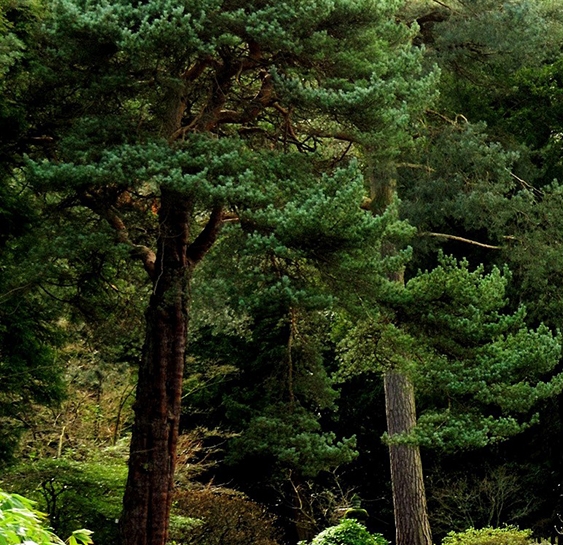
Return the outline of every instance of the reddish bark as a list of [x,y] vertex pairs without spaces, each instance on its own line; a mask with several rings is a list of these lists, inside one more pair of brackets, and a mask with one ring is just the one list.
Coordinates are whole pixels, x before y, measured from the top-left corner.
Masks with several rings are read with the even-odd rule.
[[[191,243],[189,227],[193,222],[193,204],[188,195],[162,188],[159,212],[160,228],[156,256],[147,248],[131,244],[125,227],[114,215],[103,214],[123,242],[130,244],[134,258],[141,259],[153,283],[153,292],[146,315],[146,334],[138,380],[134,423],[131,442],[128,479],[125,493],[121,532],[124,545],[165,545],[172,497],[185,353],[187,338],[189,282],[193,269],[214,244],[224,220],[224,212],[220,202],[214,205],[207,224]],[[221,123],[246,123],[255,119],[263,109],[272,105],[274,101],[271,77],[265,72],[261,72],[262,87],[249,108],[234,112],[224,110],[231,89],[242,72],[260,68],[260,51],[256,43],[250,43],[247,58],[200,59],[181,76],[187,87],[203,76],[203,85],[209,85],[207,99],[197,112],[187,112],[186,88],[172,86],[164,98],[165,107],[162,122],[162,134],[167,136],[171,144],[189,132],[212,132]]]
[[138,379],[135,406],[135,419],[131,441],[128,478],[125,493],[121,532],[124,545],[166,545],[168,534],[168,525],[172,501],[185,355],[187,339],[189,284],[193,268],[211,247],[216,239],[222,223],[222,210],[219,205],[213,210],[206,226],[190,245],[189,241],[193,210],[193,206],[189,196],[162,188],[159,212],[160,228],[157,253],[152,276],[153,290],[146,316],[146,333]]
[[146,334],[138,380],[135,408],[135,419],[130,450],[129,471],[124,500],[124,513],[121,525],[123,543],[127,545],[164,545],[167,540],[168,523],[172,498],[185,352],[187,336],[187,291],[192,266],[187,257],[192,204],[186,196],[163,189],[160,212],[160,232],[155,271],[153,292],[146,315]]

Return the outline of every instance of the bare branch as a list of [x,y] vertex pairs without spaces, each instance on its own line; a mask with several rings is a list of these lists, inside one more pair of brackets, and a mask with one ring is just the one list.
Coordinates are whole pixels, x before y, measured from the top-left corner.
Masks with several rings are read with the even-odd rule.
[[452,8],[446,4],[442,2],[439,0],[434,0],[434,2],[443,7],[451,11],[452,11]]
[[3,302],[8,300],[12,294],[17,292],[19,291],[26,290],[35,284],[29,282],[24,285],[16,287],[3,294],[0,294],[0,303],[4,303]]
[[537,196],[543,196],[545,193],[541,190],[533,186],[529,183],[519,177],[511,171],[507,169],[507,170],[512,177],[517,181],[525,188],[529,190],[534,194]]
[[339,132],[334,132],[324,131],[315,129],[307,132],[312,136],[323,138],[330,138],[344,141],[352,143],[359,143],[359,139],[355,135],[347,133]]
[[442,119],[443,120],[453,126],[459,126],[459,120],[461,119],[466,125],[468,122],[467,118],[464,115],[460,114],[456,114],[455,119],[451,119],[444,115],[436,111],[429,109],[425,113],[431,114]]
[[442,233],[426,232],[421,232],[418,236],[429,236],[454,240],[489,249],[499,250],[503,247],[483,243],[462,237]]

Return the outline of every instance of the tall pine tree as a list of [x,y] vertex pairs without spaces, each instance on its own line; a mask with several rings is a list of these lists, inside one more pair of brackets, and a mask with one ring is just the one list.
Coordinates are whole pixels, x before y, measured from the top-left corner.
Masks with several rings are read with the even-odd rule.
[[[163,545],[167,539],[189,314],[190,284],[194,269],[215,243],[225,222],[236,222],[246,236],[255,238],[265,251],[284,254],[284,242],[273,226],[299,224],[314,205],[331,209],[335,187],[360,178],[351,156],[369,157],[371,164],[392,159],[407,141],[411,114],[424,106],[434,79],[420,77],[420,54],[410,47],[411,31],[394,20],[398,1],[351,0],[302,2],[215,0],[151,1],[58,0],[49,4],[44,23],[27,45],[32,70],[31,87],[24,100],[34,111],[33,137],[42,144],[43,159],[29,160],[25,168],[28,184],[61,214],[70,215],[75,244],[106,244],[108,231],[113,231],[116,249],[141,263],[153,286],[146,314],[146,334],[139,373],[127,486],[121,523],[124,544]],[[356,228],[370,221],[360,207],[360,189],[355,202],[350,202],[350,218],[358,218],[346,225],[320,225],[305,234],[313,241],[323,236],[330,252],[357,236]]]

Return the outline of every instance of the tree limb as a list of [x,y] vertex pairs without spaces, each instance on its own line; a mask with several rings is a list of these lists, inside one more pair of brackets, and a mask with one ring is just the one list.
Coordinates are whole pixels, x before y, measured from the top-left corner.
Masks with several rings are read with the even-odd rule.
[[156,256],[152,249],[145,246],[136,244],[130,239],[128,231],[122,219],[113,206],[109,205],[104,206],[100,204],[99,200],[83,191],[79,196],[81,203],[102,218],[113,228],[116,234],[117,241],[130,247],[131,256],[137,259],[141,260],[146,271],[152,280],[155,276],[155,268]]
[[508,169],[507,170],[512,177],[517,181],[526,189],[530,190],[531,192],[537,196],[542,196],[545,194],[542,190],[535,187],[518,176]]
[[418,236],[429,236],[454,240],[470,244],[489,249],[493,249],[498,250],[503,249],[499,246],[491,245],[483,243],[462,237],[442,233],[426,232],[421,232]]
[[448,5],[444,3],[439,0],[434,0],[434,2],[443,7],[451,11],[452,11],[452,8]]
[[201,260],[210,249],[216,240],[223,223],[223,209],[222,205],[216,205],[212,211],[209,219],[203,230],[199,234],[196,238],[188,247],[186,253],[187,258],[193,267]]
[[463,120],[466,125],[468,122],[467,118],[462,114],[456,114],[455,119],[451,119],[444,115],[436,111],[431,109],[427,109],[426,112],[427,114],[431,114],[440,118],[451,125],[457,127],[459,126],[459,119]]
[[209,57],[205,58],[197,61],[181,75],[182,79],[192,82],[196,80],[204,71],[205,69],[213,63],[213,59]]
[[343,141],[350,142],[353,144],[359,143],[359,139],[354,135],[349,133],[339,132],[333,132],[323,131],[319,129],[313,129],[312,131],[308,131],[308,135],[321,138],[330,138]]

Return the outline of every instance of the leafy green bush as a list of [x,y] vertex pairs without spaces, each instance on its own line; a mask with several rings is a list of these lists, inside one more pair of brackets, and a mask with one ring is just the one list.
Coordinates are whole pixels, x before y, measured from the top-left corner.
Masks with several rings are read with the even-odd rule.
[[39,509],[49,513],[50,524],[57,535],[69,535],[78,528],[86,527],[94,531],[97,542],[107,545],[117,545],[119,541],[117,520],[120,515],[122,498],[126,477],[127,467],[122,459],[115,460],[106,455],[104,459],[94,462],[77,462],[65,459],[48,459],[22,464],[13,468],[2,476],[1,483],[6,490],[24,494],[36,502]]
[[326,529],[317,535],[312,541],[311,545],[389,545],[389,542],[380,534],[372,534],[361,524],[357,520],[351,519],[344,519],[337,525]]
[[449,532],[442,542],[442,545],[529,545],[532,541],[531,530],[520,530],[514,526],[507,526],[502,528],[487,528],[477,529],[471,528],[463,532]]
[[[22,543],[32,543],[36,545],[65,545],[62,540],[46,526],[46,515],[36,510],[32,501],[22,496],[15,494],[10,494],[0,491],[0,545],[18,545]],[[89,530],[80,529],[73,532],[67,541],[68,545],[88,545],[92,543]]]

